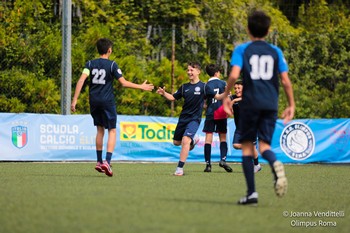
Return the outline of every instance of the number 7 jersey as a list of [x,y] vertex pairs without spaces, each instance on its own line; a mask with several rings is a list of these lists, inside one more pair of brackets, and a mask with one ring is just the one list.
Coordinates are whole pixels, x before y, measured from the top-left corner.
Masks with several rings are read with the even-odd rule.
[[279,80],[279,73],[288,72],[288,66],[285,60],[281,49],[264,41],[259,40],[257,41],[252,41],[238,45],[233,52],[231,59],[231,66],[237,66],[241,68],[241,72],[243,75],[243,92],[241,105],[250,108],[273,110],[278,110]]
[[113,83],[114,79],[118,79],[122,76],[122,72],[114,61],[107,59],[99,58],[94,60],[88,61],[85,66],[83,73],[87,74],[89,77],[89,99],[91,103],[115,104],[115,97],[113,91]]

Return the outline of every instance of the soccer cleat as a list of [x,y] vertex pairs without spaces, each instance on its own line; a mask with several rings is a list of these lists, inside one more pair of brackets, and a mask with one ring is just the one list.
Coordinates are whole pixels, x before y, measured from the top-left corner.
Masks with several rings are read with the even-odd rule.
[[227,165],[226,161],[222,160],[219,162],[219,166],[225,169],[227,173],[228,172],[233,172],[233,169],[229,166]]
[[99,162],[98,161],[95,167],[95,171],[96,170],[101,173],[104,173],[104,171],[101,166],[103,164]]
[[256,173],[262,170],[262,168],[260,164],[256,165],[254,165],[254,173]]
[[193,139],[193,144],[190,145],[190,151],[193,150],[196,145],[199,141],[200,140],[198,137]]
[[177,167],[175,173],[172,175],[179,176],[183,176],[184,174],[183,168]]
[[107,176],[111,177],[113,176],[113,172],[110,165],[107,161],[103,161],[105,162],[101,165],[101,167]]
[[251,195],[243,197],[237,202],[237,204],[242,205],[249,205],[256,206],[258,203],[258,194],[257,192],[253,192]]
[[204,172],[211,172],[211,165],[209,164],[207,164],[205,170],[204,168]]
[[287,179],[285,175],[285,172],[283,164],[279,161],[275,161],[273,165],[273,168],[275,173],[275,177],[274,186],[275,192],[278,197],[282,197],[287,193],[287,189],[288,185]]

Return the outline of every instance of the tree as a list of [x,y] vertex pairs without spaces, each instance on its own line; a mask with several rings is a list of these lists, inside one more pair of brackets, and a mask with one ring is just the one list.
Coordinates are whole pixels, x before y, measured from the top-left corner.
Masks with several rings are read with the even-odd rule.
[[[216,63],[224,67],[224,77],[229,69],[230,56],[235,45],[249,39],[246,33],[247,14],[254,9],[266,10],[272,18],[271,34],[266,39],[282,48],[290,68],[290,76],[294,85],[297,107],[296,118],[328,118],[347,117],[350,109],[348,79],[350,59],[349,37],[350,33],[349,17],[350,13],[349,2],[345,0],[298,0],[294,1],[266,0],[189,0],[180,1],[160,0],[73,0],[72,47],[72,86],[75,87],[86,61],[98,57],[95,44],[99,38],[106,37],[115,42],[111,58],[117,62],[128,80],[140,83],[146,79],[157,86],[166,86],[170,92],[172,26],[175,25],[176,35],[176,59],[174,65],[175,72],[174,87],[179,87],[182,83],[187,82],[186,65],[189,60],[197,60],[204,66],[209,63]],[[8,1],[4,0],[0,6],[0,68],[0,110],[10,112],[44,112],[59,113],[61,72],[61,15],[56,4],[61,1],[43,0],[18,0]],[[118,112],[122,114],[134,114],[170,116],[170,104],[158,95],[120,88],[116,85]],[[78,108],[79,113],[89,113],[88,97],[88,85],[86,84],[82,92]],[[176,103],[175,116],[181,111],[181,103]],[[280,104],[281,110],[286,103],[283,95]],[[207,77],[202,71],[201,80],[206,81]]]
[[[348,112],[350,105],[348,99],[348,94],[340,93],[339,90],[343,90],[348,82],[348,77],[350,60],[349,45],[348,41],[349,37],[349,15],[343,14],[340,6],[330,6],[324,1],[311,1],[310,5],[306,6],[302,5],[302,9],[299,16],[300,22],[299,28],[301,32],[288,41],[291,45],[288,56],[291,66],[291,75],[293,80],[297,105],[297,118],[327,118],[348,117]],[[322,19],[318,18],[319,13],[323,15]]]

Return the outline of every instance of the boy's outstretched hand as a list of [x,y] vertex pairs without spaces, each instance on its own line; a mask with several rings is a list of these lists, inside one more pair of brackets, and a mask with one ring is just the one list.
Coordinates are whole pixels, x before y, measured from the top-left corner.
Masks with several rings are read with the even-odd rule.
[[158,90],[155,92],[161,95],[164,95],[165,93],[165,87],[161,88],[163,87],[158,87]]
[[148,91],[152,91],[154,89],[154,85],[152,84],[147,84],[147,80],[146,80],[141,84],[142,90]]

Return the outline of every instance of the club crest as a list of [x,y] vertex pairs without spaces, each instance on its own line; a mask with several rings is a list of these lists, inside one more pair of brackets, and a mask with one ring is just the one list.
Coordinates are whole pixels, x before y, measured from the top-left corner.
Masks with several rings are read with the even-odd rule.
[[294,160],[304,160],[312,155],[315,147],[315,140],[314,135],[310,128],[306,124],[299,122],[295,122],[285,127],[281,135],[280,140],[280,144],[283,151],[287,156]]

